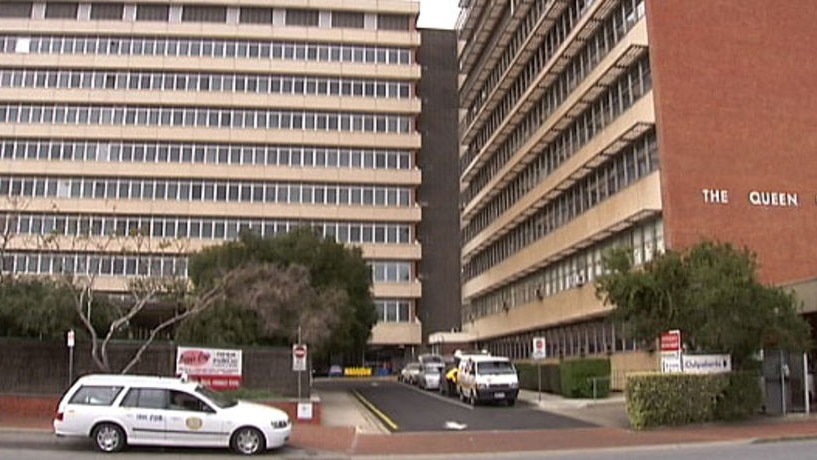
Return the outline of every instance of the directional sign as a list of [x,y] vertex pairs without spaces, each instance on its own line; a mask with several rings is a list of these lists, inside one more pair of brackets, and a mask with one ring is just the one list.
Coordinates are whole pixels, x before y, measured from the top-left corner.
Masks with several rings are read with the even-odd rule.
[[546,346],[546,342],[544,337],[533,337],[533,346],[532,359],[536,360],[543,359],[547,358]]
[[295,344],[292,349],[293,357],[293,371],[297,371],[299,372],[307,370],[307,357],[308,353],[307,349],[307,345],[303,344]]

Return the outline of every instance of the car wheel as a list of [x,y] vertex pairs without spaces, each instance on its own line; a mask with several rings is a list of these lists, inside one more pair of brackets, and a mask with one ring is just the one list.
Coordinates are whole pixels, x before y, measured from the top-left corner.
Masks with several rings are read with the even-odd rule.
[[242,427],[233,434],[230,445],[235,452],[246,455],[254,455],[264,451],[265,449],[265,441],[262,433],[257,429],[250,427]]
[[111,423],[102,423],[95,427],[92,434],[95,446],[99,451],[107,453],[116,452],[123,450],[126,444],[126,436],[123,429],[118,425]]
[[516,401],[516,399],[508,399],[507,401],[507,405],[510,406],[514,406]]

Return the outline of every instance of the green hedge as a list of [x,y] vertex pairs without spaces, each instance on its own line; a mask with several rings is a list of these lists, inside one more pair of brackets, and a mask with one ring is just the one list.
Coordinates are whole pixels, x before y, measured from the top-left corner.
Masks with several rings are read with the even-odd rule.
[[[560,367],[558,363],[549,363],[547,364],[541,364],[541,385],[542,391],[557,394],[561,394],[561,382]],[[539,365],[526,362],[514,363],[518,372],[520,388],[537,392],[539,383],[538,370]]]
[[715,419],[728,421],[746,419],[758,413],[763,403],[763,396],[761,386],[761,375],[759,371],[739,371],[728,374],[728,384],[718,396],[715,409]]
[[[568,398],[605,398],[609,396],[610,387],[611,365],[609,359],[579,359],[561,362],[561,383],[562,395]],[[594,381],[596,382],[594,395]]]
[[759,372],[755,370],[718,374],[695,375],[691,374],[671,374],[649,373],[628,375],[626,387],[627,411],[632,428],[641,429],[662,426],[672,426],[713,421],[730,421],[748,418],[756,414],[762,405],[762,392]]

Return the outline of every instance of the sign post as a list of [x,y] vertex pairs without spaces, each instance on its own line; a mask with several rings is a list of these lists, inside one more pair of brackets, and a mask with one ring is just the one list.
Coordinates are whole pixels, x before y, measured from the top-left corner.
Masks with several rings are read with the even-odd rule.
[[308,349],[306,344],[297,343],[293,345],[292,349],[293,365],[293,371],[297,372],[298,380],[298,392],[297,397],[298,401],[297,406],[297,419],[312,419],[312,408],[311,403],[301,403],[302,393],[302,373],[308,369],[307,359],[308,355]]
[[[537,361],[541,360],[546,359],[547,355],[546,348],[546,342],[544,337],[533,337],[533,347],[532,358]],[[538,386],[538,401],[541,402],[541,394],[542,390],[541,385],[541,364],[537,362]]]
[[70,329],[67,333],[67,346],[69,349],[69,383],[68,381],[69,387],[73,382],[73,369],[75,338],[75,333],[73,329]]
[[661,361],[661,373],[679,373],[683,371],[682,360],[682,347],[681,334],[680,330],[671,330],[661,334],[660,339]]

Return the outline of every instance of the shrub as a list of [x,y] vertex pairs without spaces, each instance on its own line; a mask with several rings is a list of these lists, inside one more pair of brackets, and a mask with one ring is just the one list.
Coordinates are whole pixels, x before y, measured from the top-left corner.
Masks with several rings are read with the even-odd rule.
[[763,403],[763,398],[760,379],[761,377],[760,373],[756,371],[739,371],[728,374],[728,380],[726,386],[718,396],[715,408],[715,419],[728,421],[745,419],[757,414]]
[[724,390],[729,384],[729,376],[725,374],[708,374],[702,375],[680,374],[643,373],[628,376],[626,386],[627,413],[632,427],[637,430],[659,426],[674,426],[711,421],[715,419],[717,402]]
[[550,363],[538,365],[539,364],[528,362],[515,363],[518,372],[520,388],[533,391],[537,391],[539,387],[539,382],[538,367],[541,366],[541,387],[542,391],[548,392],[556,394],[561,394],[560,375],[560,367],[558,363]]
[[611,367],[609,359],[580,359],[578,360],[564,361],[561,366],[561,383],[562,395],[569,398],[606,398],[609,394]]

